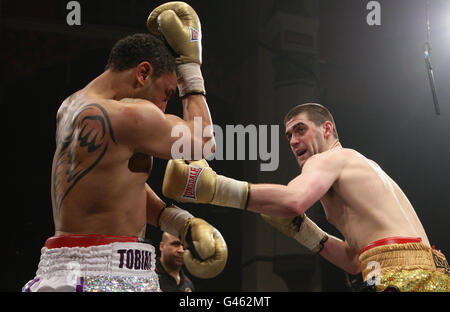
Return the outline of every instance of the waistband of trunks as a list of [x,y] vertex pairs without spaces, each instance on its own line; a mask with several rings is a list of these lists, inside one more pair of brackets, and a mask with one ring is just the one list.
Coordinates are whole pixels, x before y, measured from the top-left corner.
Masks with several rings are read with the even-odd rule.
[[[94,245],[86,246],[74,246],[68,242],[67,238],[59,239],[55,241],[51,240],[49,244],[50,248],[44,246],[41,250],[41,255],[37,273],[37,276],[58,276],[70,274],[74,274],[82,276],[89,275],[109,275],[132,276],[147,276],[152,275],[155,268],[155,248],[150,244],[137,242],[137,238],[130,242],[126,241],[117,241],[111,242],[110,237],[105,240],[83,241],[83,243],[94,243]],[[52,244],[52,242],[59,242],[60,244]],[[62,242],[68,243],[63,247]]]
[[147,242],[143,239],[138,237],[128,236],[114,236],[110,235],[88,234],[70,234],[66,235],[53,236],[47,239],[45,243],[45,247],[49,249],[67,247],[86,247],[104,245],[116,242]]
[[370,243],[366,246],[360,250],[359,255],[372,248],[379,246],[394,244],[415,243],[419,243],[423,240],[419,237],[415,238],[411,237],[386,237],[388,238],[381,239]]
[[377,246],[363,252],[359,257],[363,279],[366,280],[369,274],[380,274],[382,275],[390,271],[413,270],[419,269],[429,271],[436,271],[436,266],[434,260],[432,249],[422,243],[403,243],[401,244],[392,244]]

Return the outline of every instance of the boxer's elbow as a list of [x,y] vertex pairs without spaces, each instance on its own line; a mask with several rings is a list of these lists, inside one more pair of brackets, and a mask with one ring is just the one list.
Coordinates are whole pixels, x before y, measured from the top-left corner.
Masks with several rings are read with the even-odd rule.
[[358,263],[351,262],[349,267],[347,268],[346,269],[347,272],[352,275],[356,275],[360,273],[361,272],[361,268],[358,260]]
[[216,142],[214,136],[207,136],[202,138],[202,143],[203,153],[205,158],[212,155],[215,152],[216,148]]
[[203,133],[201,139],[202,144],[202,148],[204,156],[202,157],[206,158],[214,153],[216,149],[216,142],[215,138],[213,130],[212,132],[212,127],[206,127],[203,129]]
[[349,273],[349,274],[356,275],[360,273],[361,272],[361,268],[358,254],[352,254],[354,255],[350,256],[350,261],[347,261],[347,266],[345,269],[345,271]]
[[288,193],[288,197],[287,195],[289,209],[291,214],[296,216],[304,214],[316,201],[310,193],[306,188],[300,188],[297,186],[288,185],[287,187]]
[[295,194],[294,194],[287,196],[283,205],[288,216],[295,216],[302,215],[307,209],[308,208],[305,202]]
[[296,216],[304,214],[306,210],[307,210],[318,200],[316,196],[314,191],[309,187],[304,187],[291,183],[289,183],[284,189],[283,195],[282,193],[280,197],[284,199],[283,202],[285,205],[286,209],[290,216]]
[[213,155],[216,149],[216,142],[214,138],[215,137],[206,137],[204,136],[200,137],[196,137],[194,136],[192,140],[191,144],[194,148],[191,149],[191,159],[194,160],[199,160],[203,158],[208,158],[212,155]]

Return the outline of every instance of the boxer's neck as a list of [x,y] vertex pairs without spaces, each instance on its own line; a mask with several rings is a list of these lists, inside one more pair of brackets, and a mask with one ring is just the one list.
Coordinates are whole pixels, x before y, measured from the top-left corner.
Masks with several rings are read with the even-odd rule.
[[330,150],[336,148],[342,148],[342,146],[339,140],[335,138],[328,143],[327,144],[327,150]]
[[91,92],[96,93],[99,97],[107,99],[120,100],[124,98],[128,98],[133,96],[134,87],[133,84],[133,69],[117,72],[107,70],[99,76],[92,81],[86,88]]

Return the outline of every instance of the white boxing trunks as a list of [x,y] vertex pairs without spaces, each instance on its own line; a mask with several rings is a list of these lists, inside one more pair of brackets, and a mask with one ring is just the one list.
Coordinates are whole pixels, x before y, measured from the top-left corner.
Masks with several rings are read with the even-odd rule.
[[22,289],[23,292],[33,292],[37,291],[46,292],[87,292],[91,291],[104,292],[160,292],[158,276],[155,271],[155,249],[151,244],[141,242],[137,237],[94,235],[63,235],[49,238],[41,250],[41,257],[35,278],[27,283]]

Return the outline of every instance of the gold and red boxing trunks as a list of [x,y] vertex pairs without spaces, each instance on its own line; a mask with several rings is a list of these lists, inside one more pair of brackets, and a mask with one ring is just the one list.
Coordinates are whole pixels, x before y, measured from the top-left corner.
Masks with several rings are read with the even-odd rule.
[[448,263],[443,253],[427,246],[422,243],[420,238],[398,237],[392,237],[376,241],[363,248],[360,252],[359,261],[360,259],[362,277],[366,284],[375,286],[377,291],[423,292],[450,292],[450,271]]
[[155,250],[153,246],[142,242],[138,237],[95,235],[62,235],[49,238],[42,249],[39,265],[34,279],[30,281],[22,288],[22,292],[47,291],[63,292],[67,291],[86,292],[90,291],[113,292],[137,291],[154,292],[160,291],[158,276],[155,271]]

